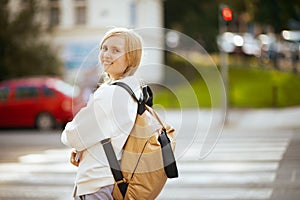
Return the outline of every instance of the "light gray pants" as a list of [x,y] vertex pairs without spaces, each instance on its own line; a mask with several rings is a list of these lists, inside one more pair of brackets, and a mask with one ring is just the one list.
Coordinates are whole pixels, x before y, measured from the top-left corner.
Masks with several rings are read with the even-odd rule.
[[111,185],[107,186],[100,188],[97,192],[90,194],[83,195],[78,197],[77,195],[75,198],[75,200],[113,200],[112,192],[113,190],[114,185]]

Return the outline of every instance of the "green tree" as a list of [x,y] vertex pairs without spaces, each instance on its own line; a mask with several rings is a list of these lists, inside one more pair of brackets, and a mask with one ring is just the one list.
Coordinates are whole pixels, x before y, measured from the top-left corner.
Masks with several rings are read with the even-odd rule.
[[[296,27],[292,27],[290,23],[293,21],[298,21],[299,24],[300,20],[300,1],[298,0],[289,0],[288,2],[283,0],[255,0],[254,2],[257,6],[254,7],[252,15],[253,15],[253,20],[263,25],[271,25],[276,33],[280,33],[282,30],[287,29],[292,29]],[[299,26],[298,29],[300,28]]]
[[217,50],[216,40],[216,36],[218,33],[218,0],[205,1],[193,0],[177,1],[179,0],[166,0],[164,6],[165,24],[166,28],[174,29],[183,33],[191,37],[195,40],[199,42],[207,51],[213,51]]
[[196,40],[209,52],[217,50],[216,41],[216,37],[218,33],[218,10],[219,4],[226,4],[232,8],[233,12],[233,21],[230,25],[230,31],[238,31],[240,20],[243,16],[248,16],[247,23],[252,24],[259,24],[263,27],[272,26],[275,33],[279,33],[285,29],[296,29],[300,30],[300,0],[239,0],[235,1],[229,0],[213,0],[209,1],[189,0],[182,1],[176,0],[164,0],[165,27],[167,28],[176,30],[182,32]]
[[9,0],[1,0],[0,3],[0,79],[1,80],[17,77],[36,75],[60,75],[62,70],[62,63],[56,54],[54,49],[45,41],[44,36],[45,31],[37,19],[38,6],[35,0],[23,1],[23,7],[18,14],[11,14],[8,5]]
[[225,1],[228,5],[232,6],[234,11],[237,16],[243,13],[248,13],[251,19],[250,23],[254,23],[262,25],[263,27],[267,26],[271,26],[275,33],[279,33],[285,29],[300,29],[300,0],[289,0],[288,2],[284,0],[245,0],[233,1],[227,0]]

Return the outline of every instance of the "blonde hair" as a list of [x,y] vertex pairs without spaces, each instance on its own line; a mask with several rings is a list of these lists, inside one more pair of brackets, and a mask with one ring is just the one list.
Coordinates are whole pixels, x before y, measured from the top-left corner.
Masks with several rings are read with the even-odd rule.
[[122,76],[123,77],[129,76],[134,74],[139,66],[141,61],[142,53],[142,40],[140,36],[135,32],[131,29],[123,28],[114,28],[110,30],[104,35],[104,36],[100,44],[100,49],[102,49],[103,43],[109,38],[113,36],[123,37],[125,40],[125,51],[126,51],[125,55],[128,65]]

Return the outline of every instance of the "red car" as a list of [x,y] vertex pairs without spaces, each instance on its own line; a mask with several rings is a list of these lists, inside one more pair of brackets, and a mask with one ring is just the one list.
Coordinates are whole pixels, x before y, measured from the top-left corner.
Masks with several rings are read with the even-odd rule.
[[78,88],[70,85],[58,78],[48,77],[33,77],[29,78],[23,78],[4,81],[0,83],[0,127],[35,127],[39,129],[50,129],[64,124],[72,119],[74,115],[84,104]]

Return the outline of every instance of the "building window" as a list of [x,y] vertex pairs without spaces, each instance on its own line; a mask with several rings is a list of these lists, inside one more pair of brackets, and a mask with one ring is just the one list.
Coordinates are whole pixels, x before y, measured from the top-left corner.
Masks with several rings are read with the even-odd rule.
[[60,21],[60,13],[59,0],[49,0],[49,25],[51,26],[55,26],[59,25]]
[[76,23],[77,25],[81,25],[86,23],[86,7],[76,7],[76,13],[75,11],[76,15]]
[[76,0],[74,1],[75,17],[75,24],[77,25],[81,25],[86,24],[86,17],[87,13],[86,6],[86,1],[84,0]]
[[136,26],[137,12],[136,14],[137,10],[137,7],[136,2],[131,2],[130,5],[130,22],[131,26],[135,27]]
[[53,8],[50,8],[50,26],[56,26],[58,25],[60,20],[58,19],[60,18],[59,13],[59,8],[55,7],[51,7]]

